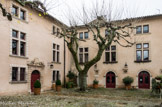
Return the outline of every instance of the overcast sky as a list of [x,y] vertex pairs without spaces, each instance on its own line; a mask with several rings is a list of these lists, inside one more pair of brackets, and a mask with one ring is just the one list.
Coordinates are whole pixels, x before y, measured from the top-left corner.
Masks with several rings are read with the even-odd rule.
[[[122,6],[124,7],[132,13],[134,13],[137,15],[135,16],[140,16],[156,14],[161,14],[162,12],[162,0],[104,0],[107,1],[111,1],[113,2],[113,6],[121,8]],[[50,10],[50,13],[52,13],[54,17],[62,21],[66,21],[64,20],[67,19],[65,15],[65,13],[68,13],[69,11],[80,10],[83,5],[84,5],[88,8],[89,8],[93,5],[92,4],[96,3],[96,1],[98,2],[102,2],[102,0],[52,0],[55,5],[53,9]],[[50,7],[52,6],[47,6]]]

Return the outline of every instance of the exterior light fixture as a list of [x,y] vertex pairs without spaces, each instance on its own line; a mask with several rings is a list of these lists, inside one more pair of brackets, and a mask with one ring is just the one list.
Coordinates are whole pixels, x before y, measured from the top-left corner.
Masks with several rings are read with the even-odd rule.
[[126,62],[123,69],[123,70],[125,73],[128,72],[128,66]]

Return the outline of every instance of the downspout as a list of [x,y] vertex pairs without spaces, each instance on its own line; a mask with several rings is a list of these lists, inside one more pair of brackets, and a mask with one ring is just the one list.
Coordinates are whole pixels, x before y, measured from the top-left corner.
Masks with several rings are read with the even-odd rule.
[[64,89],[66,86],[66,80],[65,76],[66,72],[66,54],[65,41],[65,37],[64,40]]

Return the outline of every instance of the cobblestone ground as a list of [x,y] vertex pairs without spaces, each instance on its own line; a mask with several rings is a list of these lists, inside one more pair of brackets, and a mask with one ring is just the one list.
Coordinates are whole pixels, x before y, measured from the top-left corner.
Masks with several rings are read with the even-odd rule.
[[[135,91],[132,93],[128,91],[127,93],[131,93],[133,95],[129,96],[124,94],[119,95],[120,93],[124,93],[127,91],[119,90],[113,90],[113,92],[117,92],[115,94],[110,92],[112,92],[112,90],[106,90],[107,93],[103,94],[104,93],[98,94],[95,89],[95,91],[93,90],[88,92],[82,93],[78,92],[74,92],[74,90],[71,90],[63,89],[62,92],[49,91],[45,92],[40,95],[34,96],[36,95],[27,94],[29,95],[20,95],[4,96],[0,96],[0,107],[160,107],[160,105],[162,101],[157,97],[150,97],[150,96],[149,91],[144,93],[142,90],[143,95],[144,94],[149,94],[148,96],[141,95],[141,97],[135,97],[137,92],[138,93],[140,94],[141,91]],[[99,91],[105,91],[105,89],[99,89]],[[134,96],[133,94],[134,92]]]

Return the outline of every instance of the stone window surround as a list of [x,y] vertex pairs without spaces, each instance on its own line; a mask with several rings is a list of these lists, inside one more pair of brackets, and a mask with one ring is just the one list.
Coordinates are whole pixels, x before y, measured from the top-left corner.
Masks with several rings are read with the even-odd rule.
[[[11,27],[10,30],[10,55],[8,56],[14,57],[23,58],[27,59],[28,57],[28,38],[27,33],[26,33],[22,30],[18,30],[14,28]],[[18,39],[15,40],[18,40],[18,47],[19,47],[18,51],[18,55],[13,55],[12,52],[12,38],[13,40],[12,34],[12,30],[14,30],[18,31]],[[25,46],[26,44],[25,51],[25,56],[21,56],[20,53],[19,49],[20,51],[20,40],[21,42],[20,37],[20,32],[25,33],[25,44],[26,42]]]
[[[28,13],[27,9],[26,9],[23,7],[13,2],[11,2],[10,9],[11,14],[12,12],[12,7],[14,6],[18,8],[18,16],[13,16],[12,14],[13,18],[14,18],[26,23],[28,23],[29,19],[28,21]],[[22,20],[20,17],[20,10],[26,11],[25,12],[25,20]]]
[[[134,46],[134,62],[137,63],[146,63],[151,62],[151,58],[152,60],[151,55],[152,55],[151,52],[151,42],[149,41],[144,41],[142,42],[138,41]],[[147,43],[149,44],[149,49],[148,47],[149,51],[149,60],[147,61],[142,61],[144,60],[140,61],[136,61],[136,52],[137,48],[136,50],[136,44],[142,44],[143,47],[143,43],[144,44]],[[143,53],[142,55],[142,60],[143,58]],[[143,52],[143,51],[142,50],[142,52]]]
[[[137,27],[141,26],[141,33],[136,33],[136,29],[134,30],[134,34],[137,35],[138,35],[151,34],[150,31],[150,24],[146,23],[142,23],[144,24],[136,25],[134,26]],[[143,32],[143,27],[146,25],[148,25],[148,32],[146,33]]]
[[[52,47],[52,62],[60,64],[61,62],[60,63],[60,58],[61,52],[60,54],[61,46],[59,44],[54,43],[53,42]],[[55,62],[53,59],[53,51],[55,51]],[[57,57],[57,52],[59,52],[59,57],[58,59]],[[59,50],[57,50],[57,46],[59,46]],[[53,46],[55,44],[55,48],[54,50]],[[58,60],[57,62],[57,58]]]
[[[80,32],[78,33],[79,37],[80,40],[80,33],[84,34],[83,35],[83,39],[81,40],[88,39],[89,39],[89,32],[87,31],[82,31],[84,32]],[[88,33],[88,38],[85,38],[85,33]]]
[[[27,83],[28,79],[27,73],[28,74],[27,72],[28,70],[26,65],[20,65],[14,64],[10,64],[10,77],[9,75],[10,79],[9,77],[9,83],[12,84],[18,84]],[[12,81],[12,68],[14,67],[18,67],[18,80],[16,81]],[[20,68],[25,68],[25,81],[20,81]]]
[[[88,60],[89,62],[89,58],[90,54],[89,56],[90,49],[89,51],[90,48],[86,46],[84,47],[82,47],[82,46],[78,48],[78,58],[80,64],[84,64],[85,62],[85,54],[88,54]],[[80,51],[79,53],[80,50],[79,49],[82,48],[83,50],[82,55],[83,53],[83,62],[80,62]],[[85,48],[88,48],[88,52],[85,52]]]

